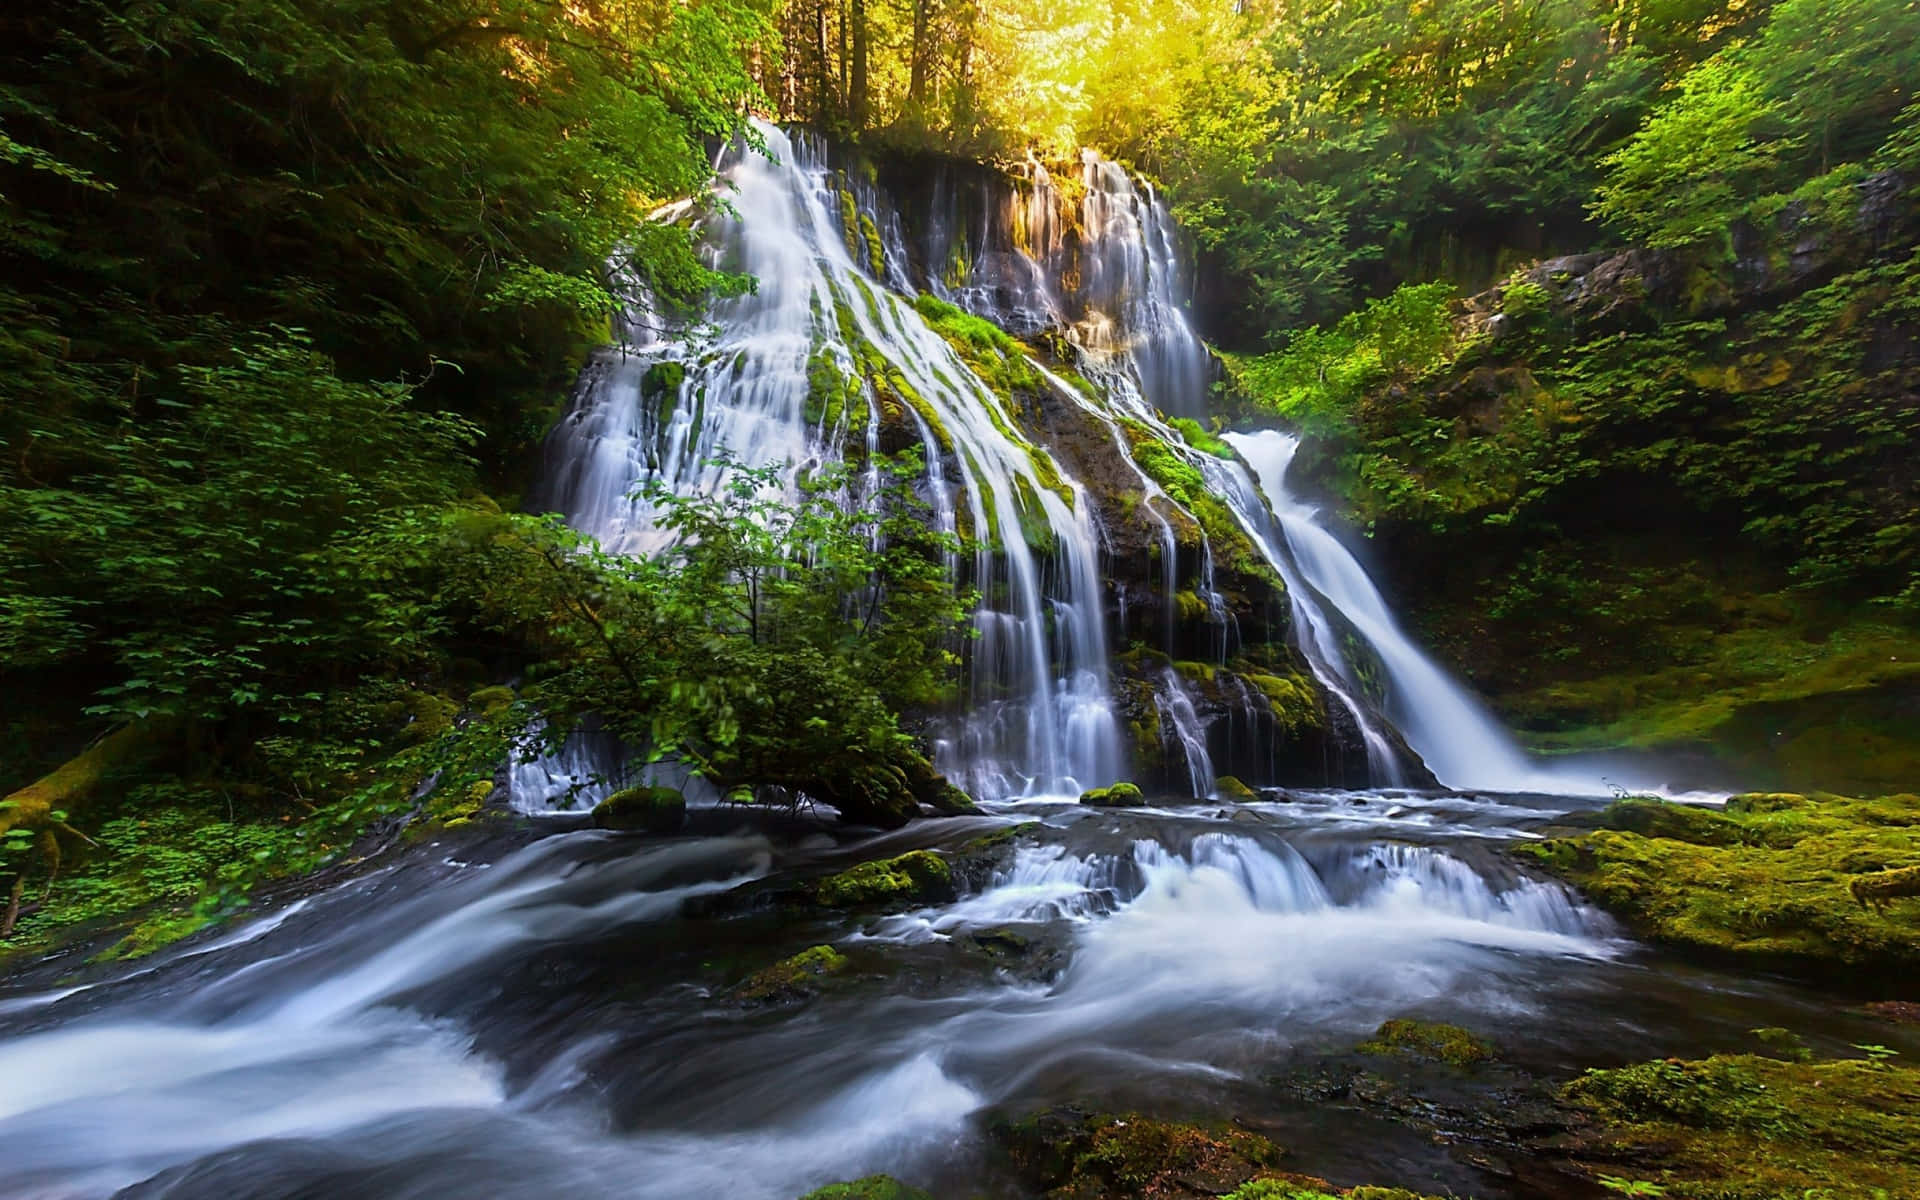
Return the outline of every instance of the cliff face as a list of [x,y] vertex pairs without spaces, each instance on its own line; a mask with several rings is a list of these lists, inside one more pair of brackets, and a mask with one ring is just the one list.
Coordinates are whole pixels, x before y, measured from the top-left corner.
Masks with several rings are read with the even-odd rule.
[[1752,781],[1870,792],[1909,789],[1920,760],[1920,488],[1910,467],[1920,416],[1920,194],[1900,175],[1882,171],[1787,204],[1767,224],[1740,226],[1727,246],[1689,253],[1635,249],[1546,260],[1453,307],[1451,344],[1439,366],[1368,392],[1349,437],[1321,440],[1309,451],[1321,485],[1344,495],[1373,535],[1392,590],[1435,645],[1541,749],[1637,744],[1711,752]]

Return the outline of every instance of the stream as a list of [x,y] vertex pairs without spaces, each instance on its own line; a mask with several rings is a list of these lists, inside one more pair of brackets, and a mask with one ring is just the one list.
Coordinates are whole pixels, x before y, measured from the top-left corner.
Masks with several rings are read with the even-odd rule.
[[[885,1170],[946,1195],[1025,1195],[996,1165],[983,1132],[989,1118],[1067,1102],[1178,1115],[1231,1115],[1289,1148],[1289,1170],[1492,1197],[1547,1196],[1380,1114],[1319,1101],[1284,1083],[1338,1063],[1385,1018],[1408,1015],[1457,1022],[1496,1039],[1506,1065],[1547,1075],[1653,1055],[1741,1048],[1756,1025],[1821,1031],[1836,1049],[1869,1033],[1795,985],[1690,966],[1641,948],[1559,886],[1515,871],[1499,847],[1577,803],[1545,796],[1371,791],[1278,794],[1255,804],[1112,811],[1041,801],[841,844],[823,830],[644,839],[531,820],[515,831],[412,846],[362,875],[134,970],[101,973],[80,989],[0,991],[0,1191],[9,1196],[719,1196],[789,1200],[822,1183]],[[789,910],[745,899],[862,858],[924,846],[949,850],[1011,822],[1031,823],[953,903],[879,916]],[[821,996],[797,1005],[749,1005],[728,990],[741,975],[815,944],[834,944],[851,964]]]

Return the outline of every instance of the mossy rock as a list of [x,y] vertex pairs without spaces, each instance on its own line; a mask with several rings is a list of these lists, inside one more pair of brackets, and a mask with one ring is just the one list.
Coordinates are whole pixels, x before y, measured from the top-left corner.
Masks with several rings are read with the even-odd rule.
[[1564,1088],[1561,1099],[1601,1123],[1576,1146],[1576,1157],[1595,1164],[1592,1172],[1620,1185],[1642,1180],[1674,1200],[1727,1200],[1731,1198],[1817,1197],[1821,1200],[1868,1200],[1920,1196],[1920,1069],[1863,1059],[1796,1062],[1751,1055],[1727,1055],[1692,1061],[1662,1060],[1588,1073]]
[[1334,1188],[1324,1180],[1289,1177],[1254,1180],[1230,1193],[1224,1200],[1435,1200],[1439,1199],[1404,1189],[1372,1186],[1361,1186],[1343,1190]]
[[467,708],[491,716],[502,714],[513,702],[515,697],[513,689],[505,686],[490,686],[477,689],[468,695]]
[[1107,787],[1088,790],[1081,795],[1079,802],[1084,805],[1099,807],[1143,807],[1146,801],[1139,787],[1129,782],[1120,782]]
[[846,969],[850,962],[829,945],[817,945],[750,975],[732,990],[733,997],[748,1004],[764,1004],[803,999],[813,995],[821,981]]
[[1217,777],[1213,783],[1213,795],[1222,801],[1239,802],[1257,801],[1258,793],[1234,775]]
[[1514,846],[1513,852],[1573,882],[1591,899],[1618,915],[1643,936],[1666,943],[1789,965],[1843,966],[1868,973],[1894,973],[1920,963],[1920,799],[1900,795],[1875,800],[1771,795],[1742,798],[1722,812],[1644,800],[1620,802],[1601,815],[1604,830]]
[[934,1200],[930,1193],[907,1185],[888,1175],[876,1175],[849,1182],[831,1184],[808,1193],[799,1200]]
[[1256,1178],[1271,1175],[1283,1152],[1268,1139],[1249,1131],[1170,1122],[1134,1114],[1089,1114],[1074,1108],[1048,1110],[1016,1122],[997,1121],[990,1131],[1023,1177],[1051,1200],[1115,1200],[1119,1198],[1226,1194]]
[[655,833],[676,832],[685,823],[686,803],[684,796],[673,788],[661,786],[639,786],[615,792],[592,810],[592,821],[597,828],[624,831]]
[[1384,1023],[1369,1040],[1355,1047],[1361,1053],[1383,1055],[1402,1055],[1439,1061],[1453,1066],[1464,1067],[1492,1060],[1496,1054],[1491,1042],[1455,1025],[1409,1019],[1392,1019]]
[[810,889],[814,902],[827,907],[844,908],[903,901],[935,901],[951,899],[954,894],[952,871],[947,861],[934,851],[917,850],[893,858],[868,862],[820,881]]

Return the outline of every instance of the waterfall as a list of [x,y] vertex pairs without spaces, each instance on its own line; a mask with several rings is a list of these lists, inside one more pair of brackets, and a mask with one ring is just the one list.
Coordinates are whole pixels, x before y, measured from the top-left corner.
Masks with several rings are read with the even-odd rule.
[[549,505],[609,549],[638,554],[657,552],[665,541],[639,485],[657,480],[681,496],[715,490],[734,464],[778,468],[790,488],[803,470],[854,448],[870,454],[878,446],[884,409],[916,435],[931,466],[924,490],[942,529],[972,531],[972,552],[957,568],[982,594],[968,651],[966,710],[936,730],[936,764],[982,798],[1072,793],[1125,776],[1124,754],[1107,689],[1107,649],[1096,537],[1083,487],[1066,473],[1042,472],[1043,452],[1021,438],[1005,402],[892,286],[903,254],[887,245],[898,236],[898,221],[861,225],[817,142],[762,124],[765,154],[735,147],[721,170],[729,206],[703,230],[715,263],[756,277],[756,291],[713,303],[698,321],[674,328],[650,313],[586,375],[576,405],[553,438]]
[[1172,728],[1175,740],[1179,743],[1188,772],[1192,797],[1206,797],[1212,793],[1215,771],[1207,747],[1206,730],[1199,718],[1194,705],[1178,672],[1169,669],[1161,673],[1160,685],[1155,694],[1155,704],[1159,711],[1162,729]]
[[[1288,490],[1285,477],[1300,442],[1296,436],[1278,431],[1227,435],[1227,439],[1253,467],[1285,540],[1293,568],[1288,579],[1297,626],[1325,683],[1330,675],[1343,693],[1357,690],[1356,670],[1341,645],[1340,629],[1349,629],[1363,640],[1385,674],[1384,712],[1439,783],[1452,788],[1515,792],[1531,791],[1604,796],[1617,790],[1615,782],[1575,766],[1541,764],[1525,754],[1486,709],[1407,637],[1369,576],[1350,552],[1317,519],[1317,511]],[[1328,609],[1342,624],[1330,622]],[[1341,695],[1358,709],[1357,700]]]

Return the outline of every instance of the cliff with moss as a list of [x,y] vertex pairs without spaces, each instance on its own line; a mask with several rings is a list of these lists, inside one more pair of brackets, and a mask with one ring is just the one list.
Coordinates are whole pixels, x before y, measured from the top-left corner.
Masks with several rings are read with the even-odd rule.
[[1688,752],[1702,777],[1773,786],[1876,792],[1911,788],[1920,710],[1920,496],[1907,465],[1919,426],[1920,194],[1901,172],[1847,168],[1820,177],[1779,205],[1734,224],[1724,244],[1594,253],[1540,261],[1482,293],[1456,301],[1444,284],[1404,288],[1272,360],[1241,364],[1243,383],[1268,400],[1301,392],[1300,372],[1319,371],[1319,408],[1299,413],[1315,433],[1301,463],[1349,508],[1395,594],[1426,638],[1539,750],[1630,746]]

